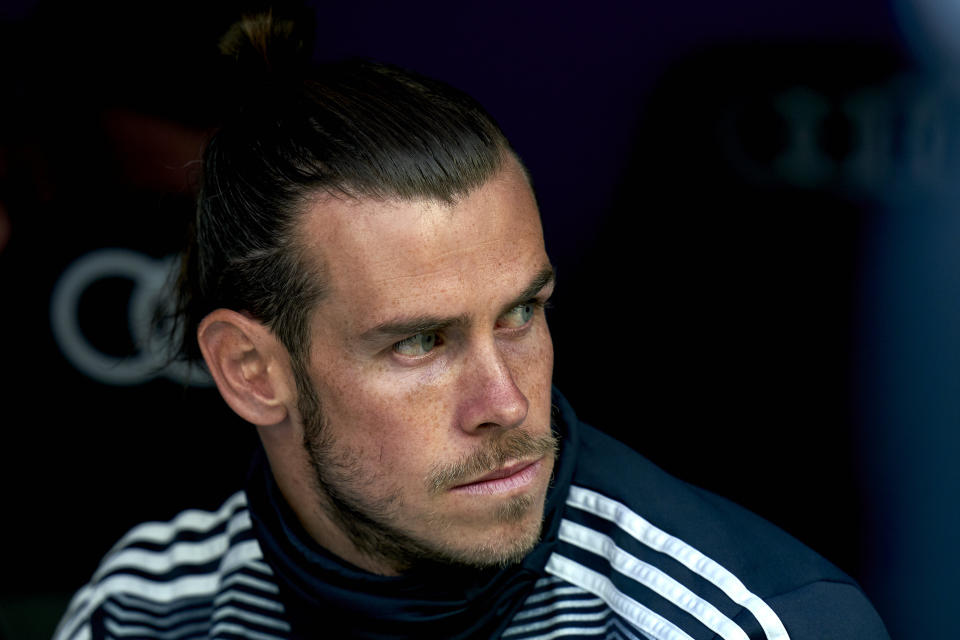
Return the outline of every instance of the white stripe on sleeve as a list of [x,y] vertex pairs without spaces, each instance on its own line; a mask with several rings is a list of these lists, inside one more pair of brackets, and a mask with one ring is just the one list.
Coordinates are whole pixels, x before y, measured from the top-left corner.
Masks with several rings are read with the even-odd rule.
[[609,578],[557,553],[553,553],[546,564],[546,571],[601,597],[613,611],[631,623],[638,629],[656,640],[693,640],[689,635],[672,623],[618,590]]
[[686,611],[725,640],[749,640],[748,636],[740,627],[711,604],[697,595],[673,578],[659,569],[633,556],[617,546],[612,539],[587,527],[567,520],[562,520],[559,535],[560,539],[607,559],[616,570],[646,586],[678,607]]
[[656,527],[621,503],[589,489],[572,486],[566,502],[569,506],[583,510],[617,524],[623,530],[648,547],[672,557],[716,586],[735,602],[747,609],[756,617],[768,640],[790,640],[781,621],[769,605],[748,590],[742,582],[728,570],[690,545]]

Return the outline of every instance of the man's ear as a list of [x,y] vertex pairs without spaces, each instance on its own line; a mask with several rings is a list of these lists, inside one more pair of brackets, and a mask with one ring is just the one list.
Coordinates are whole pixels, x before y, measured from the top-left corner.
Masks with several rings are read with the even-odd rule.
[[287,352],[269,329],[259,322],[233,310],[217,309],[206,316],[198,326],[198,341],[203,356],[220,393],[229,406],[242,418],[256,426],[269,426],[277,424],[287,418],[296,396]]

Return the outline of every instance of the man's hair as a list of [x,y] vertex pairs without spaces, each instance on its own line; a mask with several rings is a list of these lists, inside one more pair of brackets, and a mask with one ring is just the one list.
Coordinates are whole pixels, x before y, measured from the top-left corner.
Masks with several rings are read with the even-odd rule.
[[244,311],[269,327],[290,353],[295,369],[302,368],[309,343],[309,314],[324,294],[324,267],[306,256],[297,234],[301,216],[321,191],[336,197],[454,202],[493,177],[511,150],[500,128],[475,100],[447,85],[389,65],[359,60],[313,65],[278,59],[274,53],[294,50],[291,24],[273,20],[269,14],[241,21],[221,40],[221,47],[247,69],[248,87],[241,109],[210,138],[203,157],[202,178],[195,218],[178,279],[177,326],[179,355],[189,360],[201,359],[195,331],[203,317],[218,307]]

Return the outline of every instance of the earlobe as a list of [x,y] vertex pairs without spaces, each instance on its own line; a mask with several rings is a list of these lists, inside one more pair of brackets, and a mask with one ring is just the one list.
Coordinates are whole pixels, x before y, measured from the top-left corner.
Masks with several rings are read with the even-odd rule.
[[203,319],[198,328],[198,341],[205,360],[220,393],[229,406],[243,419],[258,426],[271,426],[283,421],[289,416],[289,407],[293,398],[286,352],[269,330],[259,322],[235,311],[218,308]]

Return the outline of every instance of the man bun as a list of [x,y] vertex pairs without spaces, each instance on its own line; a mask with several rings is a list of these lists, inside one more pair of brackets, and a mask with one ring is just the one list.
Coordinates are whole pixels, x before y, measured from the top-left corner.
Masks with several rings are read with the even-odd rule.
[[231,25],[217,43],[220,53],[231,59],[240,83],[248,82],[255,85],[260,82],[281,79],[289,80],[302,75],[310,63],[313,46],[314,21],[312,16],[300,16],[296,18],[275,15],[272,9],[261,13],[247,14]]

